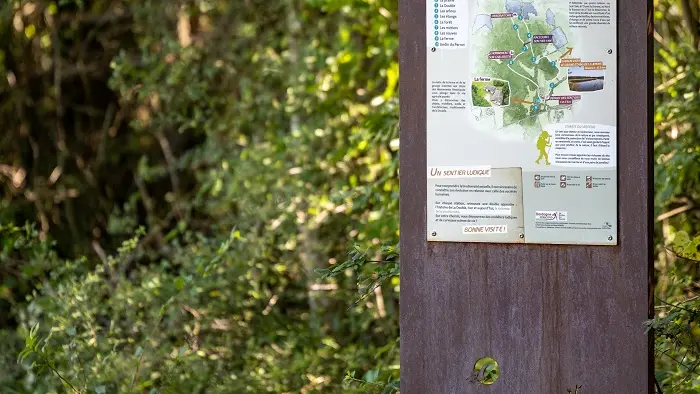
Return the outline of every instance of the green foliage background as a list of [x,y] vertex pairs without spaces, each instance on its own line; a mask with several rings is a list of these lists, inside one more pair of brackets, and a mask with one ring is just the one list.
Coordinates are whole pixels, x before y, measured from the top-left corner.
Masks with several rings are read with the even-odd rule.
[[[398,388],[398,108],[397,1],[384,0],[170,0],[49,0],[0,1],[0,261],[0,393],[116,392],[299,393],[395,392]],[[700,181],[698,6],[690,0],[655,1],[655,114],[658,318],[647,324],[657,332],[657,382],[664,392],[700,393],[697,312]]]
[[700,393],[700,302],[698,295],[700,288],[700,178],[700,70],[700,2],[689,0],[674,1],[654,0],[654,25],[655,55],[654,59],[655,93],[654,135],[655,151],[655,203],[656,227],[655,238],[656,254],[655,267],[657,271],[655,287],[656,295],[656,319],[649,324],[656,334],[655,348],[657,389],[661,388],[664,393]]

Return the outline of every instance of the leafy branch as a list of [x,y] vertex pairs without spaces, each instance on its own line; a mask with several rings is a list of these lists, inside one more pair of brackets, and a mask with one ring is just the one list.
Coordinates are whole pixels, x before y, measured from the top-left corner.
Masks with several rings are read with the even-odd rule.
[[25,347],[18,356],[18,363],[22,363],[31,356],[35,356],[36,358],[32,365],[32,368],[37,370],[40,374],[43,370],[48,369],[62,381],[66,385],[70,387],[74,393],[81,394],[81,391],[79,390],[57,370],[50,358],[50,354],[47,347],[50,336],[39,338],[37,334],[40,326],[37,324],[31,328],[28,335],[25,339]]
[[347,270],[351,270],[355,272],[357,276],[357,283],[360,288],[361,296],[355,301],[358,303],[374,292],[380,286],[388,280],[399,275],[400,271],[398,247],[394,245],[385,245],[381,247],[379,251],[375,253],[370,258],[370,250],[362,248],[355,243],[348,254],[348,259],[340,264],[334,265],[330,268],[322,268],[316,269],[316,273],[322,276],[323,279],[333,278],[344,274]]
[[398,380],[394,380],[388,379],[386,383],[376,381],[379,373],[378,370],[372,370],[367,372],[364,379],[359,379],[355,377],[356,371],[348,371],[343,381],[345,385],[356,384],[360,386],[358,387],[365,389],[365,393],[367,389],[368,389],[381,394],[391,394],[398,393],[400,385]]

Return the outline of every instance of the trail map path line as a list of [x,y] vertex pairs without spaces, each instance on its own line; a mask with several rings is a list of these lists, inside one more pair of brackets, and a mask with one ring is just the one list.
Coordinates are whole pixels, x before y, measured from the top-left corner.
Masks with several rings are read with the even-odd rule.
[[[541,100],[545,101],[545,105],[546,107],[546,102],[553,93],[553,90],[548,97],[544,97],[539,94],[540,88],[539,84],[528,77],[521,74],[513,69],[509,62],[508,68],[515,74],[525,79],[535,85],[536,89],[536,94]],[[560,51],[560,48],[554,51],[540,56],[539,60],[534,52],[534,42],[529,40],[530,52],[532,53],[532,57],[538,61],[545,59],[549,62],[551,62],[548,56],[556,53]],[[514,29],[520,42],[525,46],[525,41],[521,37],[519,29]],[[558,67],[557,75],[550,80],[557,80],[563,68]],[[528,23],[523,19],[523,23],[525,26],[528,34],[531,34]],[[515,20],[511,15],[510,19],[514,27],[518,25]],[[525,52],[521,52],[513,58],[513,62],[517,60],[517,58]],[[556,85],[560,84],[559,80]],[[536,62],[535,65],[536,68]]]

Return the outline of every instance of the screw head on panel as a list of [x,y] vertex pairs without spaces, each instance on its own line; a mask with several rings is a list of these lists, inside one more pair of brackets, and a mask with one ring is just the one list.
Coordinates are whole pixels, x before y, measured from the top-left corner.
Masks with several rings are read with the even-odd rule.
[[434,231],[430,234],[433,236],[436,236],[437,234],[438,233]]

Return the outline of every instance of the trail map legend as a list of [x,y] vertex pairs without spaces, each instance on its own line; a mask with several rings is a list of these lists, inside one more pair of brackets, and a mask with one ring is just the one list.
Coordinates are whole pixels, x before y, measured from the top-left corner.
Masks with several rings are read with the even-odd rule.
[[433,18],[432,29],[434,32],[434,38],[432,42],[433,50],[439,48],[443,49],[466,48],[466,44],[468,32],[468,27],[466,19],[467,11],[467,2],[463,0],[430,0],[434,6],[432,14]]

